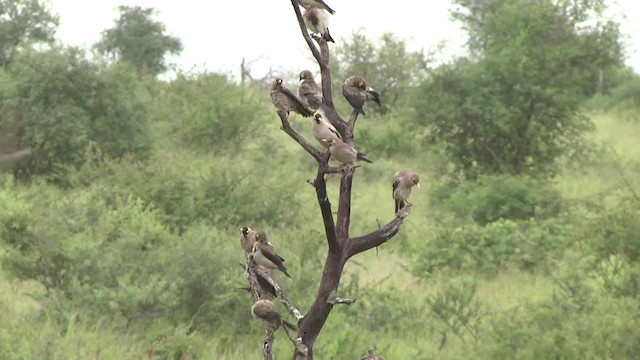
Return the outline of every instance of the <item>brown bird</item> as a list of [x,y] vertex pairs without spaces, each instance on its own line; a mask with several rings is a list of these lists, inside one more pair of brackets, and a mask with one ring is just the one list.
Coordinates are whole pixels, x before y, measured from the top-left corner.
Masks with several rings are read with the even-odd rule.
[[329,30],[329,18],[325,12],[325,11],[319,8],[311,8],[306,10],[303,16],[304,21],[308,28],[314,33],[321,34],[324,39],[328,42],[336,43],[331,36]]
[[264,267],[259,265],[254,261],[249,261],[251,273],[255,275],[256,281],[263,295],[261,297],[265,294],[269,294],[273,298],[277,298],[277,293],[274,286],[268,281],[267,277],[270,276],[270,270]]
[[252,253],[254,244],[256,239],[256,235],[257,231],[248,227],[244,227],[240,229],[241,233],[240,241],[243,248],[245,252],[245,254],[249,254]]
[[307,107],[313,110],[317,110],[322,103],[323,98],[322,91],[320,87],[315,81],[312,74],[309,70],[303,70],[299,76],[300,81],[297,89],[298,95],[303,104]]
[[411,193],[412,187],[416,185],[420,188],[419,177],[417,173],[407,170],[403,170],[396,173],[394,177],[392,188],[392,195],[395,201],[395,214],[409,204],[408,199]]
[[290,90],[283,86],[283,79],[277,78],[272,81],[270,92],[270,97],[273,104],[280,110],[285,111],[288,115],[291,110],[305,117],[309,117],[313,115],[313,111],[307,108]]
[[336,12],[331,8],[322,0],[298,0],[299,4],[303,7],[308,10],[309,9],[315,8],[327,10],[330,14],[334,14]]
[[365,161],[369,163],[373,163],[372,161],[366,158],[366,154],[360,152],[355,149],[341,140],[339,139],[331,139],[327,140],[323,140],[328,144],[331,156],[344,164],[351,165],[355,165],[357,160]]
[[312,123],[312,133],[315,139],[326,148],[329,148],[329,144],[325,140],[337,139],[340,140],[341,136],[335,127],[319,113],[317,112],[314,116]]
[[344,81],[342,89],[343,95],[356,111],[362,115],[366,115],[363,109],[365,102],[373,101],[379,105],[381,105],[380,98],[380,94],[366,84],[366,82],[362,76],[350,76]]
[[284,273],[287,277],[291,278],[284,264],[285,260],[276,253],[274,248],[268,241],[266,231],[261,230],[256,233],[256,241],[253,248],[253,259],[260,265],[270,269],[277,269]]
[[274,303],[272,301],[265,299],[260,299],[255,302],[251,308],[251,312],[254,318],[262,323],[269,331],[268,337],[272,339],[275,332],[281,326],[283,326],[290,330],[297,330],[296,326],[288,322],[276,311]]

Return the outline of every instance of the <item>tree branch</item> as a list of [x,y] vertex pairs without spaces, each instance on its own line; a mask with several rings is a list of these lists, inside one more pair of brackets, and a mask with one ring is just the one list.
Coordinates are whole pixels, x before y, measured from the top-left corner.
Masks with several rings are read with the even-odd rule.
[[325,230],[325,234],[328,242],[329,251],[333,253],[337,252],[338,240],[337,240],[335,223],[333,217],[331,205],[326,190],[326,182],[324,178],[324,175],[328,170],[337,169],[328,167],[325,159],[325,163],[319,163],[319,166],[316,178],[314,181],[314,186],[316,189],[316,193],[322,216]]
[[323,153],[318,150],[312,145],[301,135],[294,130],[291,126],[288,120],[288,116],[285,111],[278,110],[277,113],[281,120],[282,124],[281,129],[297,142],[312,156],[320,163],[323,159]]
[[338,241],[343,242],[349,238],[350,214],[351,208],[351,191],[353,179],[354,169],[353,167],[348,166],[343,168],[344,172],[341,178],[339,201],[337,217],[337,226],[336,230],[338,238]]
[[382,227],[366,235],[349,239],[344,249],[344,257],[347,259],[357,254],[375,247],[379,246],[397,234],[405,218],[408,216],[411,205],[408,205],[397,213],[395,218],[390,222]]
[[349,121],[346,126],[347,130],[345,136],[345,140],[348,144],[353,146],[354,134],[354,130],[359,113],[358,111],[354,109],[351,114],[350,117]]
[[321,65],[321,55],[317,48],[312,41],[301,13],[299,5],[298,0],[291,0],[291,2],[295,12],[302,34],[308,46],[317,62]]
[[351,304],[356,302],[356,300],[354,299],[338,297],[336,292],[334,289],[329,295],[328,300],[327,298],[327,303],[331,305],[342,304],[350,305]]

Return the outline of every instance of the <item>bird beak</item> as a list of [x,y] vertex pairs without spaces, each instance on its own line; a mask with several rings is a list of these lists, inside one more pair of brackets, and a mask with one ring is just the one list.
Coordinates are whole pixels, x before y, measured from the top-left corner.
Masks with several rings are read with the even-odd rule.
[[419,182],[416,184],[419,189],[420,187],[420,183]]

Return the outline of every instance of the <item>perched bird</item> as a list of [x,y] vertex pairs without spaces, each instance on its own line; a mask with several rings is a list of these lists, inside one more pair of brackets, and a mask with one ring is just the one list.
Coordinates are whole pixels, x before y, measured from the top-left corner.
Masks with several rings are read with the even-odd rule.
[[419,176],[417,173],[407,170],[403,170],[396,173],[393,180],[392,191],[392,195],[395,201],[395,212],[397,212],[405,207],[409,204],[408,199],[411,193],[411,190],[414,185],[417,185],[420,189]]
[[331,139],[327,140],[323,140],[328,144],[331,156],[344,164],[351,165],[355,165],[357,160],[367,161],[365,162],[374,163],[365,157],[366,154],[360,152],[355,149],[341,140],[339,139]]
[[284,264],[284,259],[278,255],[272,245],[268,241],[266,232],[261,230],[256,233],[256,241],[253,248],[253,258],[258,264],[268,269],[277,269],[283,272],[287,277],[291,278]]
[[303,7],[308,10],[314,8],[327,10],[330,14],[334,14],[335,12],[334,10],[327,5],[324,1],[320,0],[298,0],[299,4]]
[[365,102],[369,101],[373,101],[379,105],[381,105],[380,100],[380,94],[366,84],[366,82],[363,77],[355,75],[357,76],[351,76],[346,79],[343,84],[342,91],[343,95],[356,111],[363,115],[366,115],[363,109]]
[[327,42],[331,42],[335,43],[334,39],[331,37],[328,26],[329,26],[329,18],[327,14],[322,9],[318,8],[311,8],[306,10],[303,16],[304,21],[308,28],[313,32],[321,35]]
[[273,298],[277,298],[277,293],[274,287],[271,283],[267,278],[270,274],[269,269],[259,265],[254,261],[249,261],[251,274],[255,275],[256,281],[263,295],[261,297],[265,294],[269,294]]
[[276,311],[274,303],[272,301],[265,299],[260,299],[255,302],[251,308],[251,312],[254,318],[262,323],[269,331],[268,337],[272,339],[276,330],[282,326],[283,326],[290,330],[297,330],[296,326],[288,322]]
[[319,113],[315,113],[312,123],[312,132],[315,139],[326,148],[329,148],[329,144],[324,140],[329,140],[336,139],[340,140],[341,136],[335,127]]
[[252,253],[254,243],[255,243],[257,231],[248,227],[244,227],[240,229],[241,233],[240,241],[243,248],[245,252],[245,254],[248,254]]
[[280,110],[284,111],[288,114],[293,111],[305,117],[309,117],[313,115],[313,111],[307,108],[290,90],[283,86],[283,79],[277,78],[272,81],[270,92],[270,97],[273,104]]
[[298,95],[303,104],[307,107],[313,110],[317,110],[322,103],[323,98],[322,91],[320,87],[315,81],[312,74],[309,70],[303,70],[299,76],[300,81],[297,89]]

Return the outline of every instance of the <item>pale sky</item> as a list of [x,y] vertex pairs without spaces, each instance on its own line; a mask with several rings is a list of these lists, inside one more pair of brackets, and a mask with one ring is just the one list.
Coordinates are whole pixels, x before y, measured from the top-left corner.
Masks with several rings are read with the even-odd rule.
[[[57,36],[63,43],[76,46],[89,47],[100,39],[100,32],[111,27],[118,14],[118,5],[152,7],[158,10],[156,18],[164,24],[169,34],[181,39],[184,49],[181,55],[170,60],[184,70],[227,72],[237,75],[242,58],[252,61],[252,74],[259,78],[270,68],[296,72],[305,67],[317,73],[317,65],[310,60],[311,56],[301,35],[290,0],[180,0],[50,0],[52,11],[61,17]],[[338,43],[341,37],[348,38],[353,31],[363,27],[373,40],[385,32],[391,32],[406,40],[410,49],[431,49],[444,42],[446,55],[461,54],[465,38],[458,24],[450,21],[448,13],[450,6],[450,0],[325,0],[337,12],[331,17],[330,32]],[[628,54],[627,64],[640,73],[640,0],[618,0],[611,11],[622,25],[622,32],[627,36]]]

